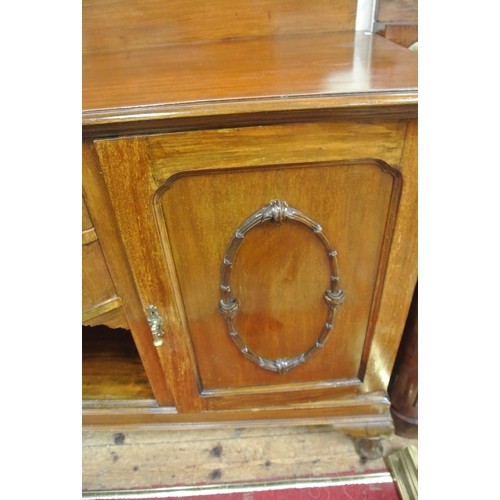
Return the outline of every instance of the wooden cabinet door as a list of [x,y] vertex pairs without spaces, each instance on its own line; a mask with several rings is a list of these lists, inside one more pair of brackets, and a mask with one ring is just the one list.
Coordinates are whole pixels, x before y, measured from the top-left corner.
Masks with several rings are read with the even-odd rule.
[[299,404],[386,390],[416,277],[416,123],[397,119],[377,122],[341,122],[249,127],[184,132],[96,141],[96,149],[143,309],[153,304],[164,321],[162,343],[157,349],[179,412],[227,410]]

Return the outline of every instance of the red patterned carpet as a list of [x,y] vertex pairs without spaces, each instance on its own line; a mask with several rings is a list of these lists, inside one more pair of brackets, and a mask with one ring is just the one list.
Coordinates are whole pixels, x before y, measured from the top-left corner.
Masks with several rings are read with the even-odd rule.
[[102,499],[151,500],[166,498],[189,500],[305,500],[313,499],[318,500],[401,500],[396,486],[387,471],[375,471],[371,473],[359,476],[352,475],[307,479],[298,479],[294,482],[286,481],[272,481],[267,483],[245,484],[203,485],[185,488],[183,486],[143,490],[111,491],[98,493],[84,492],[83,498]]

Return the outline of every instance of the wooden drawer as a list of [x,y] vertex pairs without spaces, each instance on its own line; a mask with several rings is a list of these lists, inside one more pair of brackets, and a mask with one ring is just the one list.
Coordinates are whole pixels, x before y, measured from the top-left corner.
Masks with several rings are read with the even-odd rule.
[[117,294],[113,283],[94,227],[84,199],[82,197],[82,324],[90,326],[102,324],[115,328],[128,328],[127,322],[121,308],[121,301]]

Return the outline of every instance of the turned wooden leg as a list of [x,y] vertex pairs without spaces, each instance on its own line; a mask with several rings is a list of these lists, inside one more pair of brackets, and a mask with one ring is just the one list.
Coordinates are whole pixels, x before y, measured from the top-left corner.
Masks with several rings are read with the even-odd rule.
[[354,439],[355,448],[362,461],[373,460],[377,459],[383,456],[383,449],[382,442],[381,438],[364,438],[360,439]]
[[391,402],[391,412],[394,422],[397,435],[413,439],[418,437],[418,284],[414,294],[401,342],[388,389]]

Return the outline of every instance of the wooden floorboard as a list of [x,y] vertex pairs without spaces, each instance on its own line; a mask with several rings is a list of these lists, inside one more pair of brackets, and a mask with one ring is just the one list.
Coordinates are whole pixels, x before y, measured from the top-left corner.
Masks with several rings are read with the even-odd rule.
[[[91,491],[215,483],[243,482],[342,474],[349,472],[360,473],[377,470],[387,470],[383,458],[363,463],[355,451],[351,438],[344,434],[333,430],[330,426],[308,426],[288,427],[204,429],[190,430],[84,430],[82,437],[82,490]],[[384,455],[418,442],[394,436],[384,440]]]

